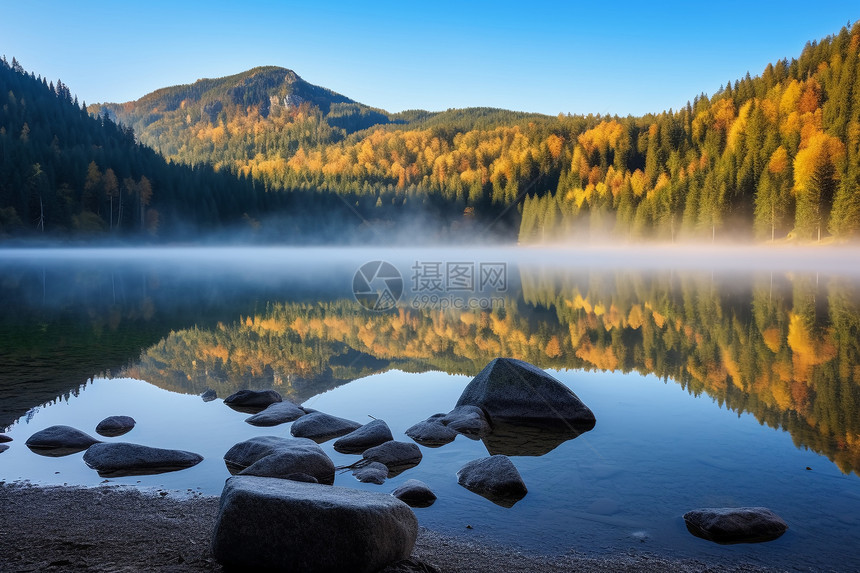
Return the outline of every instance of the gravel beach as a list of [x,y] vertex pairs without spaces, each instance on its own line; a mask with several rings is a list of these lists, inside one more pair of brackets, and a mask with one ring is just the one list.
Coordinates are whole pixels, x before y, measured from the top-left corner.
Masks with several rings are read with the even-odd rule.
[[[210,556],[210,541],[218,508],[218,497],[160,491],[145,491],[114,486],[91,488],[61,487],[39,487],[27,484],[0,484],[0,572],[61,571],[131,572],[138,571],[176,572],[221,571],[221,566]],[[692,560],[669,560],[645,553],[591,556],[579,554],[550,557],[520,553],[510,549],[439,534],[422,527],[409,568],[401,568],[396,571],[485,572],[633,572],[766,571],[751,565],[703,562]]]

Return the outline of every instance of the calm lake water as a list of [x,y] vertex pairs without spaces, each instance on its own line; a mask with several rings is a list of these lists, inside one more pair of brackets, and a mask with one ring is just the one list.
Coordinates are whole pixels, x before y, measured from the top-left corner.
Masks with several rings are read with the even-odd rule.
[[[401,441],[407,428],[435,413],[449,411],[473,376],[497,355],[519,358],[545,369],[575,391],[597,416],[595,429],[569,441],[546,441],[539,450],[526,451],[511,440],[474,441],[462,436],[440,448],[422,448],[423,462],[382,485],[359,484],[349,472],[337,475],[337,485],[387,492],[411,477],[427,482],[440,498],[432,507],[415,510],[422,525],[449,533],[511,544],[525,550],[552,554],[636,550],[682,557],[742,560],[797,570],[860,570],[860,259],[856,251],[787,249],[753,253],[736,249],[647,250],[403,249],[172,248],[150,249],[0,250],[0,425],[13,440],[0,457],[0,480],[93,486],[104,481],[75,454],[59,458],[38,456],[23,445],[32,433],[55,424],[71,425],[94,435],[97,422],[110,415],[131,415],[138,423],[128,435],[106,439],[195,451],[206,458],[196,467],[166,474],[109,479],[109,483],[218,495],[228,474],[222,456],[235,443],[257,435],[289,436],[290,424],[256,429],[221,400],[241,388],[273,388],[297,403],[361,422],[383,418]],[[789,532],[769,544],[719,546],[689,535],[680,515],[697,507],[752,506],[769,506],[789,523]],[[465,463],[489,453],[509,453],[530,492],[511,508],[503,508],[457,485],[455,473]],[[334,452],[330,442],[321,445],[339,467],[359,458]],[[205,403],[199,395],[211,387],[219,398]]]

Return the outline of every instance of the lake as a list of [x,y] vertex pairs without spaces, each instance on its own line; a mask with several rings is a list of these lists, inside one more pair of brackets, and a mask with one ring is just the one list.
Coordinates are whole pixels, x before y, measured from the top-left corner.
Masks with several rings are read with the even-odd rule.
[[[407,428],[433,414],[451,411],[464,387],[493,357],[506,356],[537,364],[571,388],[596,414],[595,428],[571,440],[544,435],[525,443],[515,435],[480,441],[461,436],[441,448],[422,447],[423,462],[381,485],[361,484],[348,471],[337,474],[336,485],[387,492],[411,477],[427,482],[439,498],[432,507],[414,510],[421,524],[442,532],[503,543],[541,553],[645,551],[677,557],[737,560],[792,569],[860,570],[860,285],[860,255],[850,249],[632,248],[552,249],[178,248],[150,249],[25,249],[0,251],[0,425],[13,440],[0,456],[0,480],[90,486],[106,482],[217,496],[229,474],[222,457],[233,444],[257,435],[289,436],[290,423],[263,429],[246,424],[247,415],[224,406],[222,399],[241,388],[272,388],[296,403],[363,423],[381,417],[401,441]],[[23,444],[32,433],[55,424],[70,425],[94,435],[97,422],[110,415],[131,415],[138,423],[126,436],[105,439],[195,451],[205,461],[182,472],[104,479],[84,464],[81,453],[60,457],[38,456]],[[768,506],[789,523],[788,533],[770,543],[722,546],[692,537],[680,516],[695,507]],[[489,453],[508,453],[530,490],[514,507],[504,508],[457,485],[457,469]],[[339,467],[360,458],[335,452],[330,441],[321,445]],[[199,396],[212,388],[219,398],[206,402]]]

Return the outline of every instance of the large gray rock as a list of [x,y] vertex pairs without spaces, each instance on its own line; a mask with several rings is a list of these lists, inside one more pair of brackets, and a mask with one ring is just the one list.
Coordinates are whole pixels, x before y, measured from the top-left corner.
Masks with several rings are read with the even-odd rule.
[[527,489],[517,469],[507,456],[501,455],[494,455],[489,457],[469,462],[457,472],[458,483],[464,487],[486,498],[503,507],[511,507],[527,494]]
[[439,447],[453,441],[458,434],[452,429],[446,426],[440,421],[444,414],[437,414],[408,428],[405,433],[416,442],[427,447]]
[[392,440],[393,436],[389,427],[385,421],[380,419],[375,419],[335,441],[333,447],[337,452],[348,454],[359,454],[370,448]]
[[260,412],[244,420],[251,425],[262,427],[269,427],[285,423],[294,421],[306,414],[305,410],[293,403],[288,401],[284,401],[271,404]]
[[404,502],[411,507],[415,507],[422,508],[431,506],[436,501],[437,497],[425,483],[416,479],[409,479],[402,484],[393,491],[392,495]]
[[296,420],[291,427],[291,434],[296,437],[301,437],[308,438],[320,443],[330,439],[346,435],[361,427],[359,423],[349,420],[320,412],[312,412]]
[[225,462],[231,473],[307,481],[306,475],[319,483],[330,484],[334,483],[335,471],[333,462],[317,443],[309,439],[299,438],[285,438],[274,436],[260,436],[235,444],[224,456]]
[[707,508],[690,511],[683,516],[688,530],[695,536],[722,544],[749,543],[771,541],[781,536],[788,528],[786,522],[768,508],[760,507],[745,507],[741,508]]
[[359,573],[369,573],[380,570],[389,564],[410,557],[417,535],[417,520],[409,507],[390,495],[338,487],[250,476],[236,476],[228,479],[221,496],[220,508],[215,527],[212,549],[216,559],[226,566],[241,570],[275,570],[314,573],[348,571]]
[[103,436],[114,437],[122,435],[133,429],[136,423],[132,417],[119,415],[117,416],[111,416],[102,420],[96,427],[96,432]]
[[282,398],[280,394],[273,390],[265,390],[259,391],[244,389],[246,390],[240,390],[224,399],[225,404],[236,410],[247,413],[257,413],[274,403],[281,402]]
[[100,441],[75,428],[64,425],[55,425],[34,433],[25,443],[31,450],[42,455],[56,457],[67,455],[85,450]]
[[366,464],[357,466],[352,469],[352,473],[357,480],[363,483],[381,484],[385,482],[389,475],[388,467],[381,463],[377,462],[370,462]]
[[84,462],[93,469],[97,470],[101,477],[115,477],[137,475],[145,475],[169,472],[191,467],[202,461],[203,457],[196,453],[180,450],[164,449],[123,442],[96,443],[87,450],[83,457]]
[[595,418],[590,409],[566,386],[542,370],[526,362],[508,358],[497,358],[490,362],[465,388],[455,406],[473,405],[481,408],[489,418],[490,424],[495,424],[497,420],[514,423],[553,426],[581,426],[589,428],[594,426]]
[[362,453],[362,457],[368,461],[382,463],[388,467],[390,478],[398,475],[407,469],[417,466],[423,457],[420,448],[414,443],[394,441],[389,441],[369,449]]

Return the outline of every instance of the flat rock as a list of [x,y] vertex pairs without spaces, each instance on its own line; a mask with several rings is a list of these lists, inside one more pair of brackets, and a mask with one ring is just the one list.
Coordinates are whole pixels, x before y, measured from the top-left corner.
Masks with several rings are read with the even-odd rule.
[[381,484],[385,482],[389,475],[389,470],[387,466],[378,462],[369,462],[369,463],[355,467],[352,471],[355,478],[362,483],[366,483]]
[[97,470],[100,476],[105,477],[158,474],[192,467],[202,461],[203,457],[196,453],[180,450],[164,449],[124,442],[97,443],[89,448],[83,457],[85,463],[91,468]]
[[223,490],[212,543],[213,556],[224,566],[238,570],[275,570],[314,573],[344,571],[371,573],[410,556],[417,537],[417,518],[408,506],[390,495],[346,488],[251,476],[235,476],[228,479]]
[[364,451],[362,456],[365,460],[382,463],[388,467],[390,478],[398,475],[407,469],[417,466],[423,457],[420,448],[414,443],[394,441],[389,441]]
[[490,362],[466,387],[455,406],[475,405],[485,412],[491,424],[495,424],[497,420],[515,423],[555,426],[576,425],[590,428],[594,426],[595,418],[591,410],[565,385],[534,365],[518,360],[507,358],[497,358]]
[[333,462],[323,450],[315,443],[305,443],[295,440],[287,447],[279,449],[261,458],[240,472],[239,475],[247,475],[288,479],[293,479],[298,477],[297,481],[310,481],[301,476],[309,476],[319,483],[333,485],[335,477],[335,468]]
[[291,427],[291,434],[296,437],[302,437],[311,439],[319,443],[325,442],[330,439],[346,435],[361,427],[361,424],[353,421],[320,412],[313,412],[296,420]]
[[440,416],[435,416],[416,424],[407,429],[405,433],[416,442],[427,447],[439,447],[455,440],[457,432],[441,423]]
[[114,437],[122,435],[133,429],[136,423],[132,417],[119,415],[120,416],[110,416],[101,421],[96,427],[96,432],[103,436]]
[[0,443],[6,443],[12,441],[12,438],[9,436],[5,434],[0,434]]
[[274,402],[260,412],[244,420],[251,425],[263,427],[268,427],[294,421],[306,414],[305,410],[293,403],[288,401]]
[[517,469],[506,455],[494,455],[489,457],[469,462],[457,472],[458,483],[473,492],[478,494],[503,507],[511,507],[527,494],[527,489]]
[[377,419],[366,424],[335,441],[333,447],[337,452],[348,454],[359,454],[370,448],[392,440],[393,436],[389,427],[385,421]]
[[234,409],[242,412],[251,413],[258,413],[267,407],[271,404],[282,401],[281,395],[277,392],[273,390],[266,390],[258,391],[244,389],[246,390],[240,390],[224,399],[224,403]]
[[431,506],[436,501],[437,497],[425,483],[416,479],[409,479],[402,484],[393,491],[392,495],[396,497],[411,507],[415,507],[422,508]]
[[214,400],[217,398],[217,394],[216,390],[210,388],[203,392],[200,396],[204,402],[209,402]]
[[333,484],[335,468],[332,461],[317,443],[309,439],[301,438],[286,438],[275,436],[259,436],[236,444],[223,456],[228,469],[231,473],[264,477],[277,477],[302,481],[310,481],[301,477],[300,473],[308,476],[320,483]]
[[63,425],[56,425],[44,429],[35,433],[26,441],[26,445],[33,451],[42,455],[57,457],[67,455],[85,450],[100,441],[82,431],[72,427]]
[[768,508],[760,507],[743,507],[741,508],[707,508],[694,510],[686,513],[683,517],[689,532],[698,537],[722,544],[751,543],[770,541],[778,538],[789,528],[785,521]]

